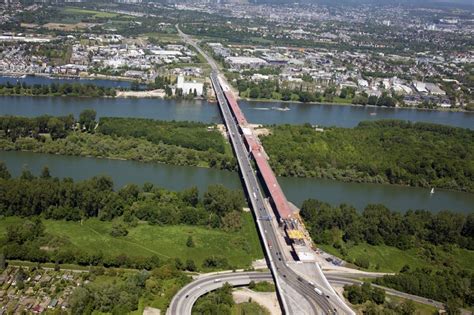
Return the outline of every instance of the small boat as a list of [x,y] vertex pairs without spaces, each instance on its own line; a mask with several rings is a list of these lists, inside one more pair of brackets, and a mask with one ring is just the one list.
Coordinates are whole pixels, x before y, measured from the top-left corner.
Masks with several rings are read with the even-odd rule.
[[253,109],[257,110],[270,110],[270,108],[260,107],[257,107]]
[[281,108],[279,107],[272,107],[273,110],[284,111],[288,111],[291,109],[288,107]]
[[430,194],[434,194],[434,188],[431,188]]
[[378,114],[376,112],[372,112],[368,115],[372,116],[376,116]]

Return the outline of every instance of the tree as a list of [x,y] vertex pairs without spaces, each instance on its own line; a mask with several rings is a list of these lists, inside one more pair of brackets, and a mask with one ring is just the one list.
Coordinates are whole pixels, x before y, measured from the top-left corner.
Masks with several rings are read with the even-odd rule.
[[125,236],[128,234],[128,230],[126,228],[123,224],[117,223],[119,224],[113,224],[112,229],[110,233],[110,235],[114,237]]
[[189,258],[186,262],[185,267],[186,270],[191,271],[195,271],[197,270],[194,260],[190,259]]
[[242,195],[240,191],[236,190],[234,191],[226,189],[223,185],[210,185],[207,192],[204,195],[203,202],[206,209],[211,212],[215,213],[220,216],[224,216],[225,214],[234,210],[240,212],[244,206],[245,202]]
[[191,247],[190,248],[195,246],[192,236],[188,236],[188,238],[186,244],[187,247]]
[[354,263],[358,266],[362,268],[367,269],[369,268],[370,264],[369,260],[365,257],[357,257]]
[[460,310],[462,306],[462,302],[458,299],[449,299],[445,305],[445,309],[448,315],[456,315],[461,314],[461,312]]
[[367,104],[370,105],[376,105],[378,100],[378,97],[374,95],[370,95],[368,98]]
[[400,315],[410,315],[415,314],[416,308],[416,307],[413,301],[408,299],[403,302],[397,307],[397,310]]
[[21,176],[20,174],[20,179],[31,181],[32,180],[35,178],[34,176],[29,169],[25,166],[22,171]]
[[60,265],[58,261],[56,261],[54,267],[54,271],[58,272],[59,270],[60,272]]
[[195,186],[191,187],[182,191],[181,196],[182,200],[189,205],[194,207],[198,204],[199,200],[199,192],[197,187]]
[[51,178],[50,172],[48,167],[46,165],[42,170],[40,177],[40,178],[44,179],[48,179]]
[[5,256],[3,252],[0,252],[0,270],[4,270],[6,267],[7,266]]
[[373,288],[371,295],[371,300],[377,304],[383,304],[385,301],[385,291],[382,289],[377,288]]
[[252,98],[258,98],[260,95],[260,89],[257,85],[256,87],[251,88],[249,93],[249,97]]
[[54,140],[58,139],[63,138],[67,135],[66,130],[64,124],[64,122],[58,118],[54,117],[53,117],[49,119],[47,126],[50,133],[52,139]]
[[79,118],[79,122],[84,129],[88,131],[92,131],[95,126],[96,122],[96,111],[91,109],[85,109],[85,110],[81,112]]
[[5,179],[10,179],[11,177],[11,175],[8,170],[4,162],[2,161],[0,161],[0,178]]

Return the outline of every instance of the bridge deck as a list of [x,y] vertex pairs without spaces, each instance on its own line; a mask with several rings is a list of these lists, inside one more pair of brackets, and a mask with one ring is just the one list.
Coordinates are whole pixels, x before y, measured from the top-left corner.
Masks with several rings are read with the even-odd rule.
[[[292,213],[285,195],[282,190],[265,156],[262,146],[252,134],[243,133],[245,140],[251,151],[251,153],[256,163],[258,169],[262,177],[267,190],[269,193],[275,207],[277,211],[277,215],[283,220],[289,219],[292,217]],[[247,121],[237,102],[233,96],[228,90],[224,94],[230,106],[233,116],[237,121],[241,129],[246,128]]]

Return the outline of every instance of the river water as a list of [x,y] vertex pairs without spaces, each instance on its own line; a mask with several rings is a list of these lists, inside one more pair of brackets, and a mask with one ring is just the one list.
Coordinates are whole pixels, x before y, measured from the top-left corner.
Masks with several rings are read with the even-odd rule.
[[[65,177],[70,177],[76,180],[82,180],[97,175],[107,175],[113,177],[116,189],[128,183],[142,184],[148,181],[159,186],[173,190],[180,190],[196,185],[202,193],[211,184],[221,184],[233,189],[241,188],[240,180],[237,173],[219,170],[194,167],[115,160],[31,153],[27,152],[10,152],[0,151],[0,160],[5,162],[13,176],[19,176],[23,168],[29,168],[34,174],[38,175],[44,166],[49,166],[52,176]],[[435,212],[445,209],[466,213],[474,212],[474,194],[442,190],[438,190],[432,195],[428,189],[388,185],[347,183],[331,180],[299,178],[278,178],[280,183],[288,199],[299,206],[306,198],[316,198],[334,204],[346,203],[353,205],[360,210],[370,203],[381,203],[394,210],[403,211],[410,209],[425,209]]]
[[[58,116],[72,114],[78,116],[81,111],[87,108],[95,109],[98,116],[138,117],[165,120],[190,120],[211,123],[221,122],[221,118],[216,104],[205,101],[185,101],[154,99],[93,98],[49,97],[5,96],[0,98],[0,114],[7,115],[36,116],[46,114]],[[308,123],[326,126],[352,127],[357,125],[360,121],[384,119],[398,119],[429,122],[474,129],[474,113],[417,110],[413,109],[400,109],[354,106],[266,102],[252,102],[240,101],[240,105],[249,122],[253,123],[276,124],[297,124]],[[283,111],[276,108],[289,108],[290,110]]]
[[[101,174],[112,176],[118,188],[130,182],[141,184],[147,181],[169,189],[179,190],[196,184],[203,192],[209,184],[221,183],[230,188],[240,188],[241,184],[236,173],[203,168],[141,163],[137,162],[61,156],[20,152],[0,152],[0,160],[4,160],[13,174],[18,175],[25,164],[37,174],[43,166],[48,165],[54,175],[62,177],[68,176],[78,180]],[[369,203],[382,203],[394,210],[421,209],[436,211],[447,209],[466,213],[474,211],[474,194],[439,190],[431,195],[427,189],[374,184],[345,183],[336,181],[310,178],[280,178],[279,181],[289,200],[298,205],[306,198],[316,198],[333,204],[348,203],[361,209]],[[82,110],[89,108],[96,110],[98,116],[137,117],[167,120],[186,120],[213,123],[221,123],[221,118],[216,104],[198,100],[192,101],[185,101],[154,99],[86,98],[58,97],[6,97],[0,97],[0,115],[18,115],[31,117],[46,114],[59,116],[73,114],[77,117]],[[249,122],[271,124],[299,124],[307,122],[324,126],[352,127],[365,120],[388,119],[398,119],[431,122],[474,129],[474,113],[426,111],[355,106],[241,101],[239,103]],[[28,77],[23,80],[38,80],[30,83],[46,84],[46,78]],[[107,84],[125,83],[112,81],[102,80]]]

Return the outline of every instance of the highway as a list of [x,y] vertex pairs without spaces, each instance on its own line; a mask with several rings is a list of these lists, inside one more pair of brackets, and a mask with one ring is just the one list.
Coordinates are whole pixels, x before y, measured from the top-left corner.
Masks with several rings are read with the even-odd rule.
[[[283,314],[325,314],[344,313],[353,314],[340,298],[335,296],[334,292],[321,285],[317,284],[316,290],[314,284],[304,279],[290,268],[282,254],[277,234],[278,227],[272,224],[273,211],[268,209],[255,172],[250,159],[250,154],[244,143],[237,123],[233,116],[228,102],[224,94],[222,84],[218,74],[218,68],[216,62],[203,51],[192,38],[181,32],[178,26],[176,26],[179,33],[186,42],[191,45],[205,57],[212,69],[211,80],[219,105],[239,167],[253,212],[269,266],[276,286]],[[171,313],[181,315],[186,313]]]
[[[211,75],[211,80],[213,84],[219,104],[239,166],[240,171],[246,187],[248,197],[253,209],[259,231],[270,267],[279,293],[282,306],[284,313],[293,314],[329,314],[334,313],[335,307],[331,305],[330,295],[324,292],[323,287],[318,287],[324,294],[319,294],[315,290],[315,286],[298,275],[292,270],[282,256],[282,250],[278,240],[276,228],[269,219],[274,214],[267,210],[263,194],[261,190],[246,147],[241,136],[238,126],[231,112],[218,77],[217,71],[213,71]],[[282,285],[288,285],[300,295],[292,300],[298,303],[301,298],[306,300],[311,309],[303,310],[298,309],[299,306],[286,300],[290,298],[287,294],[282,294]]]
[[[242,286],[246,286],[252,281],[256,282],[263,281],[272,281],[274,276],[269,272],[237,272],[233,273],[229,273],[204,276],[192,282],[180,290],[173,299],[168,310],[168,315],[177,314],[190,315],[194,303],[199,297],[220,287],[226,282],[235,287]],[[439,308],[442,308],[443,303],[421,297],[412,295],[391,289],[374,285],[383,289],[389,294],[399,297],[408,299]],[[348,278],[343,274],[338,275],[332,275],[326,276],[330,283],[342,285],[363,284],[359,280]]]

